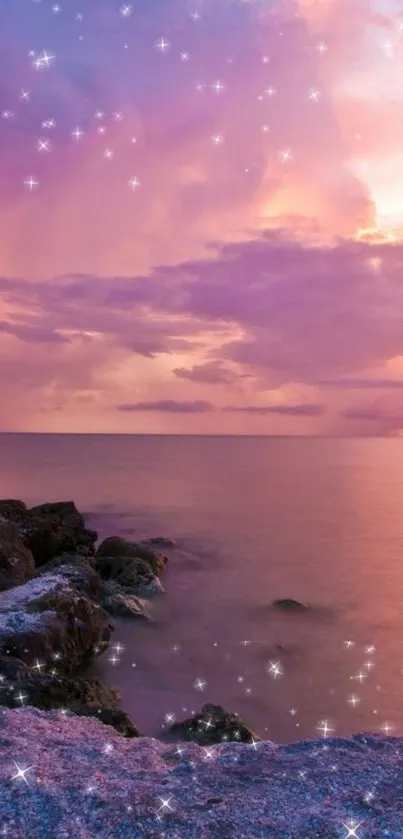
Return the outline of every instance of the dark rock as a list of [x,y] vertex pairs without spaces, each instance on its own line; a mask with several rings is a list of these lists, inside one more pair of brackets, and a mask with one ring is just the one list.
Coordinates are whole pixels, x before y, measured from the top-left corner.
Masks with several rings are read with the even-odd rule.
[[98,709],[88,707],[74,712],[79,716],[91,716],[96,718],[105,725],[111,726],[123,736],[128,738],[139,737],[140,735],[138,730],[127,714],[123,711],[119,709],[102,708]]
[[128,558],[141,559],[146,562],[152,569],[154,575],[160,577],[168,561],[167,557],[157,553],[146,545],[129,541],[120,537],[109,537],[101,543],[96,553],[96,559],[105,558]]
[[45,665],[51,666],[56,652],[60,657],[57,670],[65,675],[69,675],[85,665],[96,654],[106,649],[114,624],[102,608],[84,593],[86,585],[90,590],[92,583],[90,577],[94,572],[90,567],[61,566],[53,572],[36,577],[25,584],[0,594],[0,655],[11,655],[32,666],[36,659]]
[[104,584],[100,576],[93,567],[93,557],[89,558],[78,555],[65,554],[60,557],[57,557],[39,568],[36,573],[37,578],[52,572],[61,572],[64,577],[70,579],[79,590],[96,603],[100,604],[103,596],[104,588]]
[[54,504],[45,504],[37,506],[31,509],[27,509],[24,503],[19,501],[6,500],[0,502],[0,515],[15,523],[18,528],[19,535],[24,545],[32,552],[36,565],[40,566],[65,552],[72,552],[76,554],[81,552],[94,554],[97,535],[94,531],[86,529],[83,517],[72,502],[58,502]]
[[9,499],[0,500],[0,516],[3,516],[7,518],[12,518],[13,515],[22,514],[28,510],[25,503],[19,500]]
[[45,710],[60,709],[69,710],[80,716],[94,716],[105,724],[110,725],[125,736],[135,737],[139,735],[136,727],[127,715],[118,708],[119,694],[115,689],[106,687],[98,680],[72,679],[46,673],[39,675],[16,659],[0,660],[0,706],[15,707],[22,704],[36,707]]
[[168,730],[173,734],[178,735],[181,739],[194,741],[204,746],[229,741],[233,741],[249,743],[260,740],[243,722],[238,715],[228,712],[221,706],[207,703],[202,708],[200,713],[184,721],[173,723]]
[[143,619],[150,620],[151,618],[143,602],[137,597],[127,592],[127,589],[112,581],[104,583],[104,593],[102,601],[102,607],[110,614],[114,616],[139,618]]
[[280,599],[273,601],[273,607],[289,611],[306,611],[308,608],[307,604],[300,602],[296,600],[285,598],[287,599]]
[[127,594],[133,594],[138,597],[142,593],[145,597],[148,590],[150,596],[162,588],[159,582],[159,578],[155,576],[151,567],[148,562],[138,557],[124,556],[98,556],[98,553],[95,558],[95,568],[103,580],[108,581],[113,581],[125,589]]
[[24,662],[19,659],[11,657],[7,655],[0,655],[0,699],[1,697],[1,691],[6,680],[12,682],[22,679],[28,676],[31,672],[29,666]]
[[35,575],[35,562],[31,551],[25,547],[19,536],[17,526],[6,518],[0,517],[0,592],[25,583]]

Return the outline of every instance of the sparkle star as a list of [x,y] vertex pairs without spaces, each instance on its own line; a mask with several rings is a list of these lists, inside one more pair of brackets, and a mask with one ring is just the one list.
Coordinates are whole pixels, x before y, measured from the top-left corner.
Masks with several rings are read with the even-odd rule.
[[164,798],[160,796],[158,796],[158,798],[161,803],[161,804],[157,812],[173,811],[173,807],[170,804],[171,801],[173,797],[172,795],[167,798]]
[[160,52],[165,53],[170,47],[171,46],[169,42],[164,40],[164,38],[162,38],[156,43],[156,47]]
[[362,822],[360,823],[354,821],[350,821],[347,823],[343,823],[343,827],[348,831],[344,838],[345,839],[359,839],[357,832],[358,828],[362,825]]
[[334,729],[329,726],[329,722],[327,720],[323,720],[317,727],[317,731],[318,730],[322,732],[324,737],[327,737],[328,733],[334,731]]
[[24,182],[24,184],[31,192],[39,186],[39,181],[38,181],[33,177],[35,176],[29,176]]
[[131,178],[128,183],[132,190],[136,190],[135,189],[140,186],[140,182],[136,176],[135,176]]
[[50,140],[38,139],[36,149],[40,152],[49,152],[50,150]]
[[84,135],[84,132],[77,126],[71,133],[71,136],[77,141],[75,142],[79,142]]
[[281,663],[279,662],[269,662],[267,666],[268,668],[268,673],[272,675],[274,679],[278,677],[283,675],[283,672],[281,668]]
[[220,81],[218,80],[212,84],[212,88],[218,96],[225,88],[225,85]]
[[204,680],[199,678],[194,682],[194,688],[198,690],[203,691],[207,684],[208,683]]
[[292,160],[292,155],[290,149],[286,149],[282,151],[280,151],[279,155],[282,163],[287,162]]
[[33,766],[29,766],[23,769],[18,765],[16,761],[13,761],[17,769],[17,773],[13,776],[12,775],[11,780],[22,779],[29,786],[29,782],[25,776],[28,771],[33,768]]

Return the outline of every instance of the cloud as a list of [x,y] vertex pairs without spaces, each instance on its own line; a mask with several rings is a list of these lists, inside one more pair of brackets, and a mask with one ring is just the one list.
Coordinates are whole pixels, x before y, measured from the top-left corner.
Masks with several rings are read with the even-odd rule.
[[218,360],[195,365],[191,368],[177,368],[173,369],[172,373],[182,379],[204,384],[232,384],[239,381],[240,376],[244,377],[248,374],[238,374],[222,365]]
[[342,379],[328,380],[324,380],[317,383],[322,388],[340,390],[403,390],[403,379],[383,378],[340,378]]
[[258,406],[226,406],[223,410],[227,412],[242,412],[251,414],[262,415],[276,414],[293,417],[309,417],[322,416],[326,411],[326,407],[321,404],[302,404],[298,405],[280,405]]
[[123,404],[116,406],[117,410],[121,412],[156,412],[179,413],[204,413],[214,410],[214,406],[208,402],[200,400],[192,401],[157,400],[152,402],[143,402]]
[[0,323],[0,332],[12,335],[21,341],[31,343],[70,343],[70,338],[51,328],[46,328],[42,326],[35,326],[25,323],[14,323],[2,320]]

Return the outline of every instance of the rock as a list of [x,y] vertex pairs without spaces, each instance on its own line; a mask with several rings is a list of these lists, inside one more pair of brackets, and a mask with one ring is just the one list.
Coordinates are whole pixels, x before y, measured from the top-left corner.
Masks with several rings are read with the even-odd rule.
[[139,737],[140,735],[137,728],[125,712],[117,708],[96,708],[87,707],[87,708],[78,710],[74,712],[77,716],[91,716],[95,718],[105,725],[113,727],[118,733],[127,738]]
[[[254,748],[247,744],[223,743],[207,751],[194,743],[186,743],[179,755],[172,745],[147,737],[128,740],[95,720],[71,715],[61,720],[59,712],[27,708],[13,710],[0,708],[0,738],[2,769],[0,776],[1,827],[8,839],[68,839],[88,837],[99,839],[175,839],[312,839],[333,839],[353,833],[355,825],[363,821],[363,827],[355,829],[356,837],[401,839],[403,818],[401,738],[376,735],[328,739],[326,751],[322,740],[280,745],[265,741]],[[373,748],[376,740],[381,748]]]
[[[135,737],[139,735],[136,727],[127,715],[118,708],[119,694],[115,689],[106,687],[97,679],[90,680],[65,678],[50,674],[38,674],[16,659],[10,659],[3,664],[3,659],[0,659],[0,676],[1,680],[0,705],[13,708],[17,705],[33,706],[48,711],[54,709],[69,710],[81,716],[94,716],[106,724],[112,726],[125,736]],[[10,677],[14,663],[15,678]]]
[[147,545],[152,547],[169,548],[176,548],[176,541],[168,537],[158,536],[156,537],[152,537],[148,539],[141,541],[141,544]]
[[109,537],[101,543],[96,553],[96,559],[105,558],[130,558],[141,559],[150,565],[154,575],[160,577],[168,561],[167,557],[156,553],[151,548],[144,544],[132,542],[120,537]]
[[58,671],[68,676],[84,665],[97,653],[106,649],[114,624],[102,608],[85,594],[85,586],[88,591],[95,582],[89,578],[93,569],[85,568],[83,559],[83,566],[61,566],[50,573],[37,576],[25,584],[0,594],[0,655],[11,655],[32,666],[36,660],[43,665],[50,666],[56,653],[60,656]]
[[19,500],[9,499],[0,500],[0,516],[8,518],[27,512],[27,508],[24,502]]
[[155,576],[149,563],[142,559],[137,557],[127,556],[105,556],[96,554],[94,563],[94,567],[103,580],[115,582],[125,589],[127,593],[137,596],[148,591],[148,597],[152,593],[154,588],[154,593],[161,593],[162,586],[158,586],[159,578]]
[[285,598],[287,599],[279,599],[274,601],[273,604],[274,607],[277,608],[290,611],[304,611],[308,609],[307,604],[300,602],[296,600]]
[[237,714],[227,712],[222,706],[206,703],[200,713],[184,721],[173,723],[169,730],[172,734],[179,735],[180,739],[196,741],[199,745],[205,746],[228,741],[233,741],[250,743],[254,740],[258,742],[259,738],[244,724]]
[[150,620],[151,618],[145,606],[139,598],[128,593],[126,589],[113,581],[104,583],[103,593],[102,606],[109,614],[122,617],[135,617]]
[[0,592],[25,583],[35,575],[35,562],[31,551],[24,546],[19,536],[17,526],[4,517],[0,517]]
[[39,505],[29,510],[23,502],[11,500],[0,501],[0,515],[15,523],[18,529],[19,535],[23,543],[33,554],[36,566],[40,566],[65,552],[72,552],[76,554],[81,552],[94,554],[97,536],[96,532],[85,528],[84,519],[76,508],[73,502],[61,502]]
[[78,555],[65,554],[60,557],[57,557],[39,568],[36,572],[36,577],[40,577],[55,572],[61,571],[62,574],[73,582],[76,587],[83,593],[97,604],[101,604],[104,582],[94,568],[92,563],[93,557],[89,558]]
[[161,595],[165,594],[165,590],[159,578],[154,576],[147,584],[142,584],[137,586],[133,592],[138,598],[148,600]]

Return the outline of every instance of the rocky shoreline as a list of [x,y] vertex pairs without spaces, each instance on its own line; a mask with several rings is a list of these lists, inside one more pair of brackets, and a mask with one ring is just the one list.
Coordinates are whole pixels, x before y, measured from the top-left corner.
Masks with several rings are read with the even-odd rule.
[[[132,620],[150,620],[146,601],[165,593],[161,580],[168,561],[167,557],[153,548],[174,547],[172,541],[159,536],[147,542],[132,542],[117,536],[108,537],[96,549],[97,533],[86,528],[84,518],[71,501],[40,505],[30,509],[20,500],[0,500],[0,706],[13,708],[26,704],[43,710],[64,709],[82,716],[94,716],[128,738],[140,736],[135,724],[119,706],[118,691],[103,686],[99,680],[85,678],[83,673],[93,658],[106,651],[115,627],[113,616],[125,617]],[[170,726],[175,737],[208,745],[226,740],[245,742],[258,739],[237,716],[216,705],[204,705],[199,715]]]
[[[147,599],[165,594],[161,580],[169,559],[157,549],[174,546],[162,537],[134,543],[113,535],[96,547],[97,533],[89,529],[72,501],[44,504],[28,509],[22,501],[4,500],[0,502],[0,746],[2,757],[0,773],[0,835],[44,839],[138,837],[261,837],[277,839],[292,837],[339,837],[342,824],[352,819],[365,825],[365,832],[344,833],[362,839],[385,836],[402,839],[403,775],[400,739],[368,736],[332,741],[325,745],[312,742],[285,747],[262,741],[235,715],[216,705],[206,704],[197,715],[170,726],[175,741],[194,741],[173,746],[142,736],[129,716],[119,706],[119,694],[98,680],[85,678],[85,670],[92,659],[107,650],[115,627],[113,615],[148,621]],[[328,764],[335,766],[335,754],[342,756],[342,763],[330,781]],[[306,774],[317,780],[309,789],[301,779]],[[110,797],[119,785],[119,808]],[[245,797],[243,804],[234,800],[234,790]],[[324,799],[317,786],[318,780],[328,791]],[[68,781],[60,776],[69,770],[74,774]],[[32,764],[32,784],[27,767]],[[380,777],[384,784],[379,795]]]

